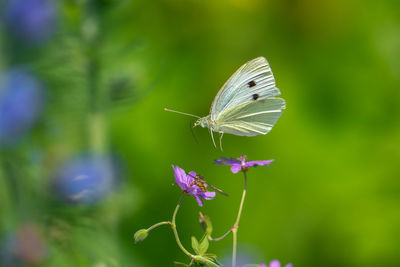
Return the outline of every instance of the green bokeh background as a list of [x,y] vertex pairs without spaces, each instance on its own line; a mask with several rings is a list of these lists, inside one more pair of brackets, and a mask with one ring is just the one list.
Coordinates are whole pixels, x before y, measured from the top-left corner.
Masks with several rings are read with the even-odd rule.
[[[214,165],[213,160],[222,156],[235,157],[245,153],[250,160],[275,159],[269,168],[253,168],[248,174],[248,193],[239,230],[239,251],[247,251],[255,264],[277,259],[284,263],[291,262],[297,267],[322,266],[348,267],[400,266],[400,6],[398,1],[321,1],[317,0],[277,1],[246,0],[204,1],[189,0],[151,1],[92,1],[92,9],[83,1],[59,1],[59,22],[57,31],[50,41],[40,46],[20,47],[10,40],[6,30],[2,28],[0,64],[2,71],[17,64],[29,65],[46,85],[48,104],[41,120],[16,147],[0,148],[3,167],[0,173],[0,236],[4,237],[24,223],[33,222],[42,230],[48,251],[45,258],[36,266],[173,266],[173,261],[189,261],[176,245],[171,231],[167,226],[154,230],[143,243],[134,244],[133,235],[136,230],[170,218],[181,192],[173,183],[172,164],[201,173],[213,184],[230,194],[228,198],[219,195],[200,209],[192,197],[185,200],[177,218],[178,229],[184,246],[190,248],[190,235],[202,236],[198,222],[198,210],[211,217],[216,235],[224,233],[234,222],[241,194],[243,177],[231,173],[228,167]],[[166,107],[203,116],[207,114],[213,98],[221,86],[240,65],[259,55],[268,59],[283,97],[287,102],[287,108],[269,135],[249,138],[225,135],[223,153],[213,147],[207,129],[194,128],[198,144],[189,129],[191,118],[162,111]],[[55,170],[66,158],[95,148],[118,155],[125,168],[118,189],[97,205],[67,205],[53,200],[50,184]],[[95,112],[88,104],[94,95],[89,92],[91,78],[86,64],[97,61]],[[222,258],[230,256],[232,238],[210,245],[210,250]],[[88,24],[93,22],[99,38],[93,43],[85,39]],[[10,180],[16,180],[18,196],[15,191]],[[61,241],[54,237],[54,230],[63,237]],[[38,153],[40,159],[32,161],[32,155]]]

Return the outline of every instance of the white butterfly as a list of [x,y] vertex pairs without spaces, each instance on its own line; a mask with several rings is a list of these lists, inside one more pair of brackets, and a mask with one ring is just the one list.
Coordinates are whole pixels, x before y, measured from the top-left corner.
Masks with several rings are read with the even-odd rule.
[[268,133],[282,114],[282,110],[286,108],[284,99],[276,97],[281,94],[279,90],[275,85],[275,80],[272,72],[267,60],[263,57],[258,57],[242,65],[230,78],[220,90],[214,99],[210,109],[210,114],[202,118],[194,115],[167,109],[164,110],[174,112],[199,118],[193,126],[208,127],[215,147],[213,132],[218,132],[220,135],[220,146],[222,151],[222,137],[224,133],[234,134],[240,136],[254,136]]

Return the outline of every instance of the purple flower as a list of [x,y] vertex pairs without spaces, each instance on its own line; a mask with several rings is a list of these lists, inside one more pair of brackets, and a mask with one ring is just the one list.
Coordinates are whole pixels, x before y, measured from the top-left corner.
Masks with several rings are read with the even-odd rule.
[[195,179],[196,173],[192,171],[187,175],[184,170],[177,166],[172,165],[176,182],[183,191],[187,194],[191,195],[195,197],[199,205],[199,206],[203,206],[203,204],[201,198],[207,200],[212,200],[215,196],[216,192],[205,191],[203,192],[199,186],[195,184]]
[[[274,260],[270,262],[269,267],[276,267],[280,267],[281,266],[279,261],[278,260]],[[286,265],[284,266],[286,267],[292,267],[294,266],[290,263]],[[266,264],[260,264],[259,267],[268,267]]]
[[237,159],[232,158],[228,159],[224,157],[220,159],[215,160],[215,164],[228,165],[232,166],[230,170],[234,173],[238,173],[240,171],[246,172],[249,168],[250,167],[264,166],[268,166],[270,163],[274,161],[274,160],[254,161],[250,161],[246,162],[246,156],[244,155],[242,156],[241,156]]

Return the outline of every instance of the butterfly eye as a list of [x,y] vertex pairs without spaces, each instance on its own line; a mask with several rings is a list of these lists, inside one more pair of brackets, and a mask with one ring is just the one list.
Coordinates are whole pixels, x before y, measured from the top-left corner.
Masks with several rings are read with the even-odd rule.
[[248,84],[250,88],[255,86],[256,84],[254,80],[253,80],[249,82],[248,83]]
[[258,94],[254,94],[252,95],[253,99],[253,100],[257,100],[259,97],[259,95]]

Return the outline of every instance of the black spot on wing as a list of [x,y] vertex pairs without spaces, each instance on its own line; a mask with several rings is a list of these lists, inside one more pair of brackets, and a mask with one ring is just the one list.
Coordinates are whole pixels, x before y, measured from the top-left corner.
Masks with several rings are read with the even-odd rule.
[[259,95],[257,94],[253,94],[252,96],[253,100],[257,100],[259,97]]
[[250,88],[255,86],[256,84],[254,80],[253,80],[249,82],[248,83],[248,84]]

